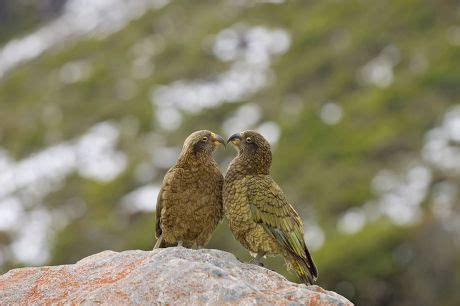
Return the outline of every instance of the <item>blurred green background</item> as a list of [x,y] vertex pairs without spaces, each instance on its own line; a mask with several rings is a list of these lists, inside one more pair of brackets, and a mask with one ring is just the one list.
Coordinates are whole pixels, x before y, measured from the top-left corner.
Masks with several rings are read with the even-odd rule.
[[[174,162],[186,136],[196,129],[210,129],[225,137],[248,128],[260,130],[272,143],[274,154],[272,174],[305,221],[305,237],[319,269],[318,285],[342,294],[358,305],[460,305],[460,5],[458,1],[283,1],[241,0],[229,1],[108,0],[26,1],[0,0],[0,273],[19,266],[72,263],[101,250],[151,249],[154,243],[154,212],[156,197],[163,175]],[[228,251],[245,260],[250,255],[238,244],[223,221],[208,246]],[[264,264],[297,282],[280,258],[269,258]],[[223,172],[236,151],[219,149],[215,156]]]

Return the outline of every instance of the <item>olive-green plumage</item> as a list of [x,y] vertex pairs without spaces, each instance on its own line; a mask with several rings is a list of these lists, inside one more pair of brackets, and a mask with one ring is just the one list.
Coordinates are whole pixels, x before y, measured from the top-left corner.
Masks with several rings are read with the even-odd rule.
[[217,225],[223,217],[222,200],[222,193],[223,177],[218,168],[217,164],[212,156],[217,144],[225,144],[221,137],[209,131],[204,130],[192,133],[184,143],[183,148],[175,165],[166,173],[157,199],[156,210],[156,236],[158,240],[154,248],[181,245],[185,247],[203,247],[208,241]]
[[272,156],[269,143],[258,133],[251,130],[230,136],[229,140],[238,148],[238,155],[231,162],[225,177],[223,192],[223,202],[225,215],[228,220],[231,230],[239,242],[251,252],[257,254],[256,261],[265,255],[282,255],[288,266],[295,271],[305,284],[312,284],[316,279],[318,273],[304,241],[304,231],[302,222],[298,214],[286,199],[281,189],[269,175]]

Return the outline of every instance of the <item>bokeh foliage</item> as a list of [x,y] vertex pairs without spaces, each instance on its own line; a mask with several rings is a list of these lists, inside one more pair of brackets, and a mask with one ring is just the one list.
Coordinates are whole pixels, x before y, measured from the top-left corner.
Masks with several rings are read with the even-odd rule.
[[[428,198],[425,202],[426,213],[420,222],[412,226],[397,226],[383,218],[365,226],[362,231],[349,236],[336,230],[336,222],[348,208],[360,206],[376,197],[371,188],[371,181],[378,171],[385,168],[402,171],[411,160],[419,160],[426,132],[438,124],[449,107],[460,102],[460,48],[449,43],[446,37],[450,28],[459,22],[460,9],[456,1],[431,2],[394,0],[381,2],[361,1],[288,1],[279,5],[264,3],[238,5],[225,1],[174,1],[161,9],[150,11],[121,30],[104,39],[87,37],[57,46],[40,57],[16,68],[0,80],[0,99],[1,145],[18,160],[55,143],[77,137],[98,121],[112,120],[121,126],[119,149],[128,155],[128,165],[125,171],[113,181],[104,183],[83,179],[77,175],[68,177],[63,188],[46,197],[48,207],[57,207],[77,196],[86,203],[86,213],[56,233],[50,264],[71,263],[101,250],[150,249],[154,242],[154,215],[150,213],[125,214],[118,208],[119,199],[140,185],[134,178],[137,164],[149,160],[149,132],[158,130],[151,102],[152,88],[179,80],[208,79],[230,68],[210,54],[209,45],[215,35],[225,28],[238,23],[285,29],[292,39],[288,52],[272,59],[271,68],[275,78],[266,88],[247,98],[193,114],[184,113],[184,121],[178,130],[163,132],[167,146],[179,146],[190,131],[205,128],[219,132],[224,119],[241,105],[251,101],[261,107],[263,119],[278,123],[282,132],[274,154],[272,173],[306,221],[312,214],[325,233],[325,245],[313,253],[320,273],[318,285],[340,292],[359,305],[456,305],[460,300],[460,256],[452,238],[430,213]],[[126,101],[117,96],[117,83],[129,77],[133,60],[132,45],[146,37],[153,42],[152,75],[148,78],[135,80],[135,94]],[[398,61],[393,68],[394,80],[385,88],[359,81],[359,69],[389,46],[398,50]],[[62,84],[58,78],[61,67],[72,60],[90,63],[92,71],[90,77],[72,84]],[[209,246],[233,252],[241,259],[249,259],[248,254],[231,236],[225,223],[218,228]],[[343,108],[343,119],[336,125],[326,125],[319,116],[323,104],[331,99]],[[293,275],[285,271],[281,259],[268,259],[266,265],[295,280]],[[26,24],[36,22],[27,13],[16,29],[21,35]],[[59,108],[63,118],[49,118],[47,109]],[[230,158],[234,151],[216,154],[219,161]],[[435,181],[445,180],[445,174],[435,172]],[[398,262],[400,252],[414,254]],[[154,180],[159,183],[166,169],[162,169]],[[289,112],[291,104],[300,105],[299,111]],[[421,57],[425,66],[417,67],[416,62]],[[136,121],[134,129],[126,123]],[[13,262],[2,269],[13,268]],[[452,177],[458,186],[458,177]]]

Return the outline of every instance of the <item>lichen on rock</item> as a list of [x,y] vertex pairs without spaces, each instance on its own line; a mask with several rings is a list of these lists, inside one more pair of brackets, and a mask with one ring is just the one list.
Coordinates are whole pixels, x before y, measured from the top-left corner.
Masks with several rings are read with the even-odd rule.
[[298,304],[317,305],[353,305],[347,299],[334,292],[325,290],[317,286],[307,286],[290,282],[275,272],[258,266],[240,262],[232,254],[222,251],[209,249],[193,250],[179,247],[149,251],[133,250],[121,252],[106,251],[84,258],[75,264],[67,265],[14,269],[0,276],[0,304],[15,304],[20,303],[33,304],[80,303],[125,304],[208,304],[212,305],[233,304],[284,304],[294,305]]

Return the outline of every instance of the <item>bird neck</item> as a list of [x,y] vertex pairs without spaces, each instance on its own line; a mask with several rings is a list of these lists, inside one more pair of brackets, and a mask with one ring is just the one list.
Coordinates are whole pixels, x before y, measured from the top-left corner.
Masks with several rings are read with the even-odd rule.
[[191,151],[187,151],[181,152],[181,153],[176,163],[177,166],[182,167],[193,167],[199,164],[200,165],[207,165],[207,164],[211,165],[214,161],[214,159],[205,152],[194,152],[192,149]]
[[244,153],[240,153],[231,163],[229,166],[229,172],[236,173],[240,175],[268,175],[270,170],[271,162],[271,156],[269,158],[258,155],[249,156]]

